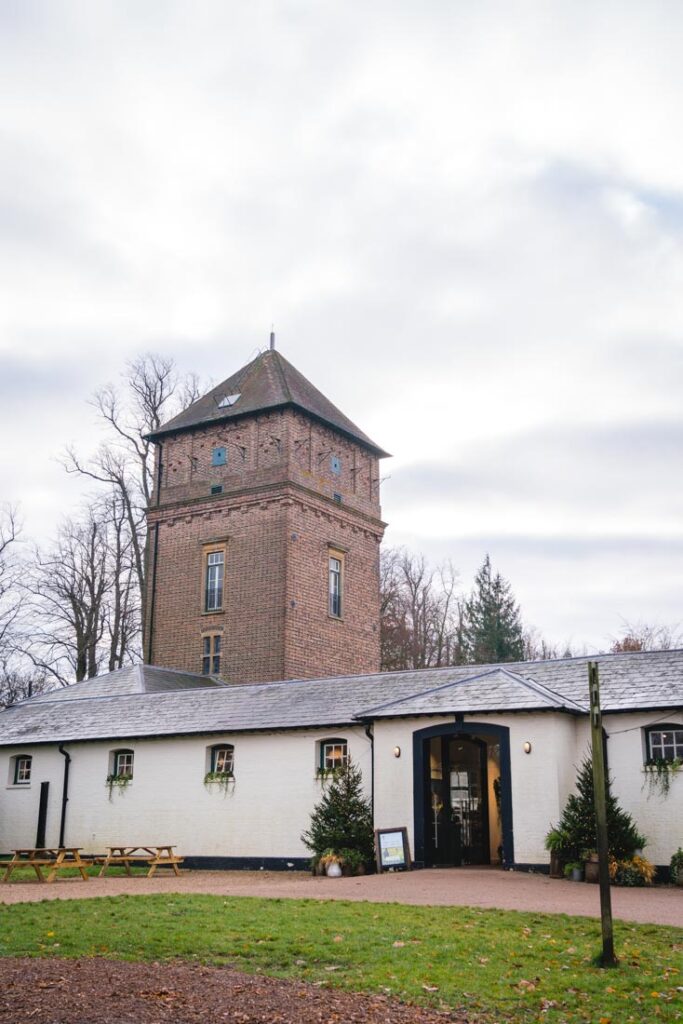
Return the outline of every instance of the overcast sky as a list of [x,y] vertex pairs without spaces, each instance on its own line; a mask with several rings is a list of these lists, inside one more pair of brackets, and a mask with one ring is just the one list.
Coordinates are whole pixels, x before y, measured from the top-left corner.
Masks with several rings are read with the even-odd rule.
[[217,383],[265,347],[272,322],[283,354],[394,457],[386,463],[383,503],[388,542],[455,561],[467,588],[486,551],[512,584],[525,618],[551,640],[605,648],[625,619],[680,623],[683,558],[683,131],[683,7],[675,2],[365,1],[129,2],[0,0],[0,500],[21,503],[28,536],[45,539],[78,500],[80,485],[54,461],[64,444],[92,445],[94,414],[86,402],[95,388],[116,378],[126,360],[147,351],[162,352]]

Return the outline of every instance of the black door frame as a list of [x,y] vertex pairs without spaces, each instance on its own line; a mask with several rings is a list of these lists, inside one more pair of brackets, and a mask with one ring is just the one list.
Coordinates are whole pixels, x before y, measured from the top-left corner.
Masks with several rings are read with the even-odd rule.
[[457,736],[473,737],[483,732],[496,737],[500,747],[501,795],[501,817],[503,854],[502,859],[504,868],[514,867],[514,847],[509,727],[477,722],[455,722],[416,730],[413,734],[414,825],[415,848],[414,859],[417,868],[425,865],[426,792],[429,779],[427,775],[426,741],[436,737]]

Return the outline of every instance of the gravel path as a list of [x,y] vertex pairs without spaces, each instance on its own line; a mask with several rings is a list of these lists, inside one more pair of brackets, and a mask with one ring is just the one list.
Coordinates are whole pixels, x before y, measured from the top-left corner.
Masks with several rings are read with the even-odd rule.
[[[85,883],[78,879],[63,879],[49,885],[31,881],[0,884],[0,902],[8,904],[31,901],[158,893],[205,893],[223,895],[391,902],[413,905],[462,905],[599,917],[599,886],[552,879],[547,876],[485,868],[461,868],[457,869],[432,869],[403,873],[375,875],[358,878],[327,879],[300,872],[206,871],[183,871],[180,877],[169,876],[90,879]],[[672,886],[650,889],[612,888],[613,917],[623,920],[683,927],[683,887]]]

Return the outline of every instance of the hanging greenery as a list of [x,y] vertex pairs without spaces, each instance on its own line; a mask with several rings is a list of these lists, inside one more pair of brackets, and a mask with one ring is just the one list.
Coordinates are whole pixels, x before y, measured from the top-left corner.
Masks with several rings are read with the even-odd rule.
[[665,799],[670,791],[672,779],[683,765],[683,760],[679,758],[672,759],[654,758],[647,761],[645,765],[645,771],[646,777],[644,783],[648,789],[648,799],[654,795],[658,795]]
[[122,792],[132,781],[132,775],[123,774],[123,775],[109,774],[106,779],[106,784],[109,791],[109,798],[111,799],[115,787]]
[[204,777],[204,785],[209,789],[213,784],[217,785],[226,792],[234,781],[234,774],[231,772],[208,771]]

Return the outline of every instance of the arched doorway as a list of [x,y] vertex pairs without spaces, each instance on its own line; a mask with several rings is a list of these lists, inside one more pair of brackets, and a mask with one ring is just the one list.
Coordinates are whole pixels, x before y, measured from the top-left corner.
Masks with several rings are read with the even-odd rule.
[[426,866],[456,866],[497,862],[509,868],[514,862],[510,773],[509,730],[505,727],[479,723],[457,723],[418,730],[413,734],[415,863]]

